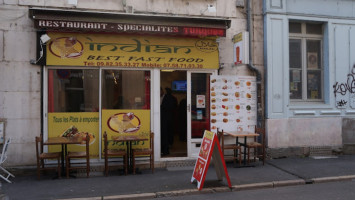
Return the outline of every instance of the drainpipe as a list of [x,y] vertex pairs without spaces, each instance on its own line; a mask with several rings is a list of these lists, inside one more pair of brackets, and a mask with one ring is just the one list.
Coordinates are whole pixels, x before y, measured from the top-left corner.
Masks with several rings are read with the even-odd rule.
[[263,127],[262,110],[261,91],[261,75],[259,71],[253,64],[253,48],[252,43],[253,29],[251,26],[251,8],[252,0],[247,0],[247,30],[249,33],[249,64],[247,65],[249,69],[255,73],[256,73],[256,77],[257,83],[256,87],[257,95],[257,127]]

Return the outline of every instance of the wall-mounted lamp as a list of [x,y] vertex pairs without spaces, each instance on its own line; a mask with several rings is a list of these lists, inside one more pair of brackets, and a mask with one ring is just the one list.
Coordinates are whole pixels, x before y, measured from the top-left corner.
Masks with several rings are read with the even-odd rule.
[[37,63],[43,56],[44,52],[43,45],[47,43],[51,38],[46,34],[44,34],[40,36],[40,47],[41,49],[39,53],[40,53],[39,58],[37,60],[31,59],[30,62],[32,64],[37,64]]
[[77,6],[77,0],[69,0],[66,2],[70,5]]
[[214,5],[210,4],[208,4],[206,9],[200,11],[201,14],[203,14],[207,11],[210,13],[215,13],[216,11],[216,7]]
[[42,34],[44,35],[41,35],[40,39],[42,43],[43,44],[44,44],[50,40],[51,38],[46,34]]

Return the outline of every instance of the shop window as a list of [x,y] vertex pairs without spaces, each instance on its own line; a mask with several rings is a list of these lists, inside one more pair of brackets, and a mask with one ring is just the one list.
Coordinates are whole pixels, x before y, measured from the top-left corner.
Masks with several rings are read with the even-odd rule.
[[57,112],[98,112],[99,104],[99,89],[98,70],[93,70],[87,69],[83,70],[79,69],[48,69],[48,113]]
[[310,23],[290,22],[289,27],[289,83],[290,97],[291,101],[323,101],[323,73],[324,69],[323,64],[323,26],[322,24]]
[[117,70],[103,70],[102,85],[102,108],[105,109],[150,109],[150,71]]
[[[99,114],[99,70],[89,69],[48,69],[48,137],[75,137],[83,139],[87,133],[90,137],[90,158],[97,158],[99,155]],[[68,146],[68,151],[84,151],[86,145],[78,144]],[[55,152],[60,151],[60,145],[49,145],[48,150],[50,152]]]

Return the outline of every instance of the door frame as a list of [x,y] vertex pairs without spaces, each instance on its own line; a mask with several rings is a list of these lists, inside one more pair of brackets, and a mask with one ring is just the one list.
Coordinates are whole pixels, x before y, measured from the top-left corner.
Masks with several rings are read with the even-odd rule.
[[187,142],[188,156],[186,157],[190,158],[194,157],[192,150],[192,145],[194,145],[202,142],[202,138],[194,138],[194,139],[190,136],[192,135],[191,132],[192,125],[191,124],[192,117],[191,116],[191,98],[192,100],[191,91],[191,74],[196,73],[202,73],[206,74],[209,73],[212,75],[217,75],[218,71],[216,70],[205,70],[201,71],[187,71],[187,114]]

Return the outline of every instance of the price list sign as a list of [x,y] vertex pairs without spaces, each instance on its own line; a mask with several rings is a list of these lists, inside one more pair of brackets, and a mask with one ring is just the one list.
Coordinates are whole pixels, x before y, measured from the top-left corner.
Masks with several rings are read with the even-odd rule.
[[256,78],[253,76],[234,76],[216,75],[211,77],[210,91],[211,109],[211,131],[216,132],[218,128],[225,131],[229,132],[234,131],[248,131],[253,132],[256,124],[256,113],[257,109],[256,98]]

